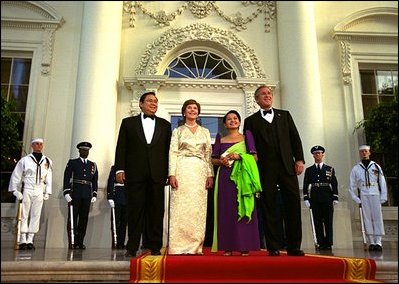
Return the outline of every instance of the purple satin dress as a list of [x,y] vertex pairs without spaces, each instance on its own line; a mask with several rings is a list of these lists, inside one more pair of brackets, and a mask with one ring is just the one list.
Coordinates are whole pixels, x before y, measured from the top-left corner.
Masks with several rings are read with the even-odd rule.
[[[218,198],[217,202],[218,234],[218,250],[223,251],[253,251],[260,250],[260,239],[258,225],[258,220],[256,206],[252,214],[252,219],[249,223],[247,216],[238,222],[237,195],[237,190],[235,184],[229,179],[233,168],[221,167],[219,174]],[[219,158],[219,156],[235,143],[220,143],[220,139],[217,138],[213,147],[212,158]],[[256,153],[255,143],[251,132],[247,131],[245,134],[245,140],[248,153]]]

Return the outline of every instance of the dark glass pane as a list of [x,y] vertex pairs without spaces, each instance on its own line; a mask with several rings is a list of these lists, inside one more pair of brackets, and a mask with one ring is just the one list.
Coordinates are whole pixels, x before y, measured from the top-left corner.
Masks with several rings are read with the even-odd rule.
[[[199,116],[199,123],[210,131],[212,140],[213,139],[215,139],[217,133],[225,133],[225,129],[223,123],[223,117],[209,116]],[[172,130],[181,125],[182,116],[178,115],[173,115],[172,114],[171,119]]]
[[377,96],[365,95],[363,95],[362,98],[363,110],[364,118],[367,118],[367,116],[369,112],[374,106],[378,105]]
[[391,96],[379,96],[379,100],[380,104],[382,102],[389,102],[394,100],[394,96],[393,95]]
[[12,59],[10,58],[2,58],[1,61],[1,84],[7,84],[8,86],[10,79],[11,65]]
[[361,80],[362,92],[364,94],[376,94],[376,84],[375,79],[374,70],[361,70],[360,73]]
[[15,58],[14,61],[12,73],[12,79],[11,84],[16,85],[28,85],[29,83],[30,74],[31,66],[31,59],[17,58]]
[[5,96],[4,97],[8,102],[8,96],[7,98],[8,90],[8,85],[1,85],[1,94]]
[[28,86],[21,86],[13,85],[12,84],[11,89],[10,99],[14,101],[15,103],[16,108],[14,109],[18,112],[25,112],[26,110],[27,101],[28,93]]
[[17,127],[18,131],[18,140],[21,141],[23,140],[24,127],[25,117],[25,113],[17,113],[23,117],[20,118],[22,118],[18,123]]

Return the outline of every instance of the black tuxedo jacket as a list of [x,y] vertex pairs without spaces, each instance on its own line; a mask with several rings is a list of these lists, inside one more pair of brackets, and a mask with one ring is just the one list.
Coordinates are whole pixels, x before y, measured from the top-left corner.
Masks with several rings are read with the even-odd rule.
[[[295,175],[294,166],[295,161],[299,161],[301,160],[305,163],[304,158],[302,144],[299,134],[291,115],[289,111],[273,108],[274,113],[273,124],[275,121],[277,128],[277,141],[284,167],[288,174]],[[268,135],[264,130],[263,124],[268,123],[262,116],[260,110],[245,119],[244,122],[244,131],[249,130],[251,131],[254,137],[259,160],[258,161],[258,165],[263,169],[268,161],[264,158],[267,151],[266,147],[262,147],[262,145],[266,145]]]
[[141,182],[150,179],[155,182],[166,182],[168,175],[168,164],[169,150],[171,135],[171,124],[163,118],[155,117],[155,127],[153,137],[151,143],[147,144],[140,115],[124,118],[122,121],[119,132],[115,156],[115,170],[125,170],[126,183],[135,182]]

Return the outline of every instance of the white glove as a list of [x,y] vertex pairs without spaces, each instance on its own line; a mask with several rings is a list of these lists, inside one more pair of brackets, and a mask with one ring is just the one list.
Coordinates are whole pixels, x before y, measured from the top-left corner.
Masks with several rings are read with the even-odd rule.
[[108,201],[111,208],[114,208],[115,206],[114,200],[110,199]]
[[91,202],[92,203],[96,202],[97,197],[96,199],[96,197],[92,197]]
[[360,198],[357,197],[353,199],[357,204],[361,204],[361,202]]
[[70,195],[71,194],[67,194],[64,196],[66,200],[68,203],[72,201],[72,199]]
[[22,200],[23,198],[23,194],[20,192],[16,190],[12,192],[14,193],[13,194],[18,200]]
[[48,200],[49,199],[49,195],[50,194],[46,193],[43,195],[43,200]]
[[304,203],[307,208],[311,208],[309,207],[311,206],[309,200],[305,200]]
[[383,204],[388,200],[384,199],[381,199],[380,202],[382,204]]

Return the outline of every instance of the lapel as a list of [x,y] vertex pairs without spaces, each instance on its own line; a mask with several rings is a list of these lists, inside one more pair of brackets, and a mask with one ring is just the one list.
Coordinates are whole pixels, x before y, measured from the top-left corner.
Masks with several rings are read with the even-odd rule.
[[155,144],[158,140],[160,136],[160,134],[162,130],[159,123],[159,119],[155,116],[155,125],[153,137],[151,143],[151,144]]
[[135,126],[137,133],[138,136],[141,141],[146,145],[147,145],[147,142],[145,136],[142,122],[141,118],[141,114],[140,114],[136,116],[135,117]]
[[[141,118],[141,115],[137,115],[139,116],[136,116],[137,120],[136,127],[139,138],[141,139],[143,143],[147,145],[147,141],[145,137],[144,130]],[[150,144],[148,145],[152,145],[155,144],[158,139],[159,139],[161,131],[162,131],[160,125],[159,126],[159,121],[157,117],[155,117],[155,124],[153,137]]]

